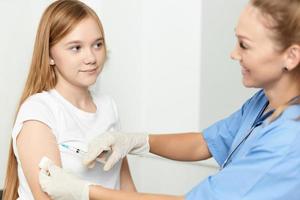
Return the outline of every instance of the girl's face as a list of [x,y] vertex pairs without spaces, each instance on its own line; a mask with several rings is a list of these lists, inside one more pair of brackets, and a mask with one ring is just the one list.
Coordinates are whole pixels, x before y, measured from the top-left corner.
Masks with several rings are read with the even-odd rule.
[[266,17],[261,14],[259,10],[249,4],[242,13],[239,19],[238,24],[236,28],[236,34],[238,42],[235,48],[231,54],[232,59],[239,61],[241,66],[241,71],[243,76],[242,83],[247,87],[263,88],[265,89],[275,87],[279,82],[284,74],[282,70],[285,65],[284,60],[284,54],[278,51],[278,47],[272,38],[273,30],[266,28],[266,23],[270,23]]
[[57,77],[57,84],[68,84],[77,87],[83,88],[87,88],[91,85],[95,83],[97,78],[101,71],[105,60],[106,54],[105,50],[103,37],[101,31],[98,26],[95,20],[91,18],[87,18],[82,21],[76,25],[74,29],[57,43],[50,49],[50,59],[54,59],[54,64],[55,70]]

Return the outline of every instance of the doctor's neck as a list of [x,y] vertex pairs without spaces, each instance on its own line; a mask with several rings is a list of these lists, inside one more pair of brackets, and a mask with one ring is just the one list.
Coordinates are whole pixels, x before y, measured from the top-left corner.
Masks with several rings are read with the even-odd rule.
[[276,88],[270,89],[266,89],[264,88],[265,95],[267,96],[269,103],[270,107],[274,109],[276,109],[281,106],[287,104],[290,100],[299,95],[300,95],[300,88],[299,84],[293,84],[288,87],[279,86]]

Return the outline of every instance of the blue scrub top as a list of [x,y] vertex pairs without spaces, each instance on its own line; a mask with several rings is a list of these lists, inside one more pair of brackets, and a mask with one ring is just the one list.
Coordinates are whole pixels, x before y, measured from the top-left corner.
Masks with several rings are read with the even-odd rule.
[[[267,119],[262,125],[255,127],[247,139],[241,143],[244,138],[249,132],[256,118],[266,105],[268,101],[262,89],[245,103],[242,108],[231,115],[229,117],[214,124],[203,131],[203,135],[211,153],[221,167],[226,161],[226,166],[216,174],[207,178],[192,189],[185,197],[188,200],[300,200],[300,121],[295,120],[300,117],[300,105],[295,105],[289,106],[276,120],[269,124]],[[226,160],[231,153],[230,160]],[[236,150],[237,145],[239,146]]]

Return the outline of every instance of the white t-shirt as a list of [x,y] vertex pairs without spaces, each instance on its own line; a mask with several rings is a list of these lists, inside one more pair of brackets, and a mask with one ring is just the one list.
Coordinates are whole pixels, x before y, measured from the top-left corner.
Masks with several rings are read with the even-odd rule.
[[[34,199],[23,172],[17,150],[16,139],[25,121],[30,120],[37,120],[47,125],[55,136],[58,144],[64,144],[82,149],[87,150],[88,141],[98,135],[106,131],[111,130],[119,129],[119,121],[116,107],[114,101],[109,97],[104,95],[94,96],[93,94],[93,100],[97,107],[97,111],[93,113],[86,112],[76,107],[68,101],[55,90],[54,89],[49,91],[36,94],[29,97],[22,105],[17,116],[12,135],[14,152],[16,156],[18,164],[18,170],[19,184],[18,192],[20,200],[29,200]],[[95,167],[91,169],[84,166],[79,155],[72,151],[59,145],[59,149],[63,168],[70,170],[79,177],[90,182],[101,185],[108,188],[115,189],[119,189],[120,185],[120,175],[121,161],[115,165],[113,169],[107,172],[103,171],[103,165],[97,162]]]

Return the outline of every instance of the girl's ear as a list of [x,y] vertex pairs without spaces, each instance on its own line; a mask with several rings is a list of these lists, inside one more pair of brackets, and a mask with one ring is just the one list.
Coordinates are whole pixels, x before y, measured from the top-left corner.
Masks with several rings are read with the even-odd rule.
[[50,63],[49,61],[50,66],[54,66],[55,65],[54,58],[53,60],[50,56]]

